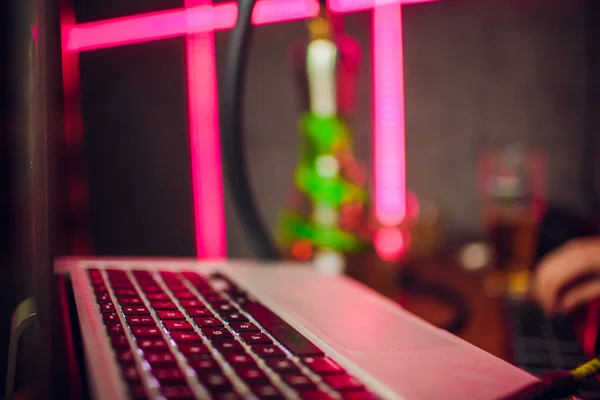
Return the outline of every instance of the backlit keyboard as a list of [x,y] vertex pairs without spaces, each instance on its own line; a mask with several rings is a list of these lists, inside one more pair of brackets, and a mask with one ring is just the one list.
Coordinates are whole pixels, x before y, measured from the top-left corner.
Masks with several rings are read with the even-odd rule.
[[159,398],[174,399],[212,398],[217,399],[259,398],[264,399],[298,398],[303,399],[376,399],[358,379],[351,375],[304,336],[221,274],[202,275],[192,272],[151,272],[143,270],[89,269],[88,273],[105,326],[124,380],[133,399]]
[[[532,303],[525,301],[511,301],[506,304],[513,352],[513,363],[519,367],[535,375],[570,370],[582,364],[587,361],[581,346],[567,318],[559,318],[551,319],[546,317],[539,307]],[[592,380],[586,383],[580,394],[587,399],[593,400],[600,399],[600,383],[596,380]]]

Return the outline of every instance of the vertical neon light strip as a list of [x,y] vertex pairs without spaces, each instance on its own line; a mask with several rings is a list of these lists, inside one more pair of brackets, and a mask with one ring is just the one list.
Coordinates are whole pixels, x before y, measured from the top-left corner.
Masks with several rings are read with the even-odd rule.
[[[222,259],[226,257],[226,235],[220,139],[218,112],[215,48],[213,31],[190,34],[186,36],[187,69],[190,148],[194,211],[194,221],[196,240],[196,252],[198,258]],[[186,0],[185,6],[210,5],[210,0]],[[188,21],[189,26],[194,22]]]
[[400,2],[376,5],[373,12],[374,94],[374,190],[375,216],[382,225],[390,227],[397,225],[405,219],[406,212],[405,129],[402,16]]

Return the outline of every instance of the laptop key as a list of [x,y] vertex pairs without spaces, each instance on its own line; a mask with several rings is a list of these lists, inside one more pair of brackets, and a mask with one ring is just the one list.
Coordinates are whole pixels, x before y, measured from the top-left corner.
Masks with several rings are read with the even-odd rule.
[[234,296],[231,297],[234,302],[243,307],[247,304],[254,303],[253,301],[248,298],[245,294],[236,294],[238,295]]
[[285,356],[281,349],[273,345],[256,345],[251,347],[253,352],[262,358],[284,358]]
[[343,373],[345,370],[334,361],[327,357],[306,357],[301,360],[306,366],[314,372],[319,375],[326,375],[330,374]]
[[159,382],[163,385],[185,385],[186,383],[185,375],[178,366],[173,367],[157,367],[152,369],[152,373]]
[[298,393],[301,399],[304,400],[334,400],[335,398],[330,394],[326,392],[319,390],[306,390],[308,391],[303,391],[299,393]]
[[167,285],[172,292],[189,292],[188,288],[180,282],[176,282],[174,283],[167,283]]
[[150,316],[145,315],[141,316],[137,316],[127,315],[126,318],[130,325],[134,326],[145,325],[155,325],[155,323],[154,319]]
[[288,359],[269,359],[265,361],[269,367],[278,374],[300,373],[299,367],[295,363]]
[[248,322],[232,322],[228,325],[237,333],[246,332],[258,332],[260,331],[258,327],[252,323]]
[[225,392],[216,394],[213,396],[215,400],[239,400],[243,398],[238,394],[232,391],[228,391],[230,392]]
[[222,312],[226,313],[233,312],[237,312],[237,309],[232,305],[228,303],[224,303],[222,304],[218,304],[215,308],[215,309],[218,313],[222,313]]
[[223,312],[219,315],[227,322],[247,322],[248,320],[246,317],[241,314],[236,312],[234,313],[227,313]]
[[176,359],[172,353],[168,352],[162,353],[148,353],[145,357],[147,362],[153,367],[160,367],[173,366],[177,365]]
[[204,308],[189,308],[186,310],[191,317],[214,317],[214,315],[209,309],[202,307]]
[[164,323],[163,324],[167,329],[171,331],[178,330],[193,330],[193,328],[189,322],[181,320],[166,320],[162,322]]
[[116,323],[118,324],[107,325],[107,332],[109,335],[113,334],[117,334],[124,333],[123,328],[123,327],[120,323]]
[[97,285],[99,286],[94,286],[94,291],[97,296],[100,294],[109,292],[108,291],[108,288],[104,285]]
[[171,331],[171,336],[175,342],[179,343],[180,342],[202,342],[202,340],[199,334],[194,331],[173,331],[172,333]]
[[207,283],[206,279],[202,276],[195,272],[187,271],[185,271],[180,274],[192,283],[198,282],[203,283]]
[[173,320],[173,319],[177,320],[181,320],[185,319],[184,315],[180,312],[179,311],[165,310],[158,310],[157,313],[160,319],[164,319],[164,320],[168,319]]
[[221,372],[221,367],[215,360],[211,358],[205,359],[192,359],[188,360],[189,366],[196,371],[199,375],[211,372]]
[[178,309],[176,305],[173,302],[169,301],[153,301],[151,303],[154,309],[159,310],[176,310]]
[[116,269],[113,267],[111,268],[106,268],[105,270],[109,277],[113,277],[126,276],[126,272],[125,271],[120,269]]
[[119,299],[119,303],[123,306],[140,306],[144,304],[143,300],[141,298],[137,297],[124,297],[126,298]]
[[268,378],[266,374],[262,370],[258,368],[254,368],[250,367],[251,368],[240,368],[236,370],[238,377],[242,380],[249,386],[255,386],[262,385],[270,383]]
[[164,293],[150,293],[145,296],[151,301],[167,301],[171,300],[170,296],[168,294]]
[[230,365],[235,369],[242,367],[248,367],[255,366],[256,364],[253,358],[246,354],[225,354],[225,358]]
[[139,297],[137,290],[133,289],[119,289],[114,291],[117,298],[122,299],[120,298],[135,297]]
[[99,305],[101,312],[116,312],[115,307],[113,303],[109,301],[110,302],[100,302]]
[[184,299],[179,302],[184,308],[205,308],[205,304],[202,302],[198,300],[194,299]]
[[135,358],[133,352],[129,349],[125,350],[121,350],[117,351],[117,358],[119,362],[120,363],[124,365],[132,364],[135,363]]
[[205,297],[208,296],[219,296],[218,292],[211,287],[209,286],[196,286],[197,291]]
[[130,271],[132,272],[132,273],[136,278],[145,277],[151,277],[151,273],[149,271],[142,269],[134,269]]
[[97,295],[97,301],[98,303],[107,301],[111,301],[111,297],[110,294],[106,293],[102,293]]
[[145,400],[149,398],[144,387],[141,383],[137,382],[132,382],[129,387],[129,391],[131,396],[133,400]]
[[363,390],[364,388],[363,384],[355,378],[349,375],[345,374],[339,374],[337,375],[331,375],[323,377],[323,381],[333,389],[337,391],[352,391]]
[[196,317],[195,316],[194,321],[198,326],[202,328],[207,327],[222,327],[223,325],[220,320],[214,318],[200,317]]
[[129,290],[134,289],[134,287],[132,283],[128,281],[121,281],[119,282],[112,282],[111,285],[115,290],[118,289],[125,289]]
[[343,400],[377,400],[380,398],[379,397],[372,393],[364,390],[360,391],[344,392],[341,395]]
[[208,294],[204,296],[206,301],[212,304],[217,304],[228,303],[226,299],[222,296],[218,294]]
[[138,346],[145,352],[151,353],[152,352],[163,352],[168,350],[168,346],[165,340],[161,338],[150,338],[146,339],[141,339],[137,341]]
[[261,325],[293,354],[297,356],[322,356],[323,352],[307,339],[300,333],[281,318],[261,304],[255,303],[248,303],[244,305],[244,309],[256,319]]
[[166,281],[172,281],[174,280],[179,281],[178,273],[177,272],[169,271],[160,271],[160,276]]
[[174,292],[174,296],[178,299],[180,300],[184,300],[197,299],[197,296],[191,292],[187,291],[182,291],[184,292]]
[[183,354],[188,358],[197,358],[197,357],[210,354],[210,350],[205,345],[201,344],[192,344],[182,343],[178,345],[179,351]]
[[133,335],[137,338],[158,338],[162,337],[162,334],[159,328],[155,326],[135,326],[131,328],[132,330]]
[[163,396],[168,400],[191,400],[196,399],[192,391],[188,386],[181,385],[179,386],[162,386],[161,389]]
[[244,353],[245,349],[241,345],[240,343],[235,340],[223,340],[219,341],[213,341],[213,345],[219,352],[224,353]]
[[93,286],[103,284],[105,283],[104,279],[101,275],[99,276],[90,276],[89,281],[90,279],[90,282]]
[[250,387],[252,391],[259,399],[270,399],[275,400],[275,399],[279,400],[284,398],[277,388],[272,385],[265,385],[261,386]]
[[270,338],[263,333],[241,333],[240,336],[245,342],[252,345],[259,344],[271,344],[272,342]]
[[309,378],[305,375],[301,373],[289,374],[283,375],[283,380],[286,384],[292,388],[297,390],[301,390],[312,389],[316,387],[315,383]]
[[209,392],[214,393],[225,392],[231,390],[231,384],[227,377],[221,373],[209,373],[209,374],[198,376],[199,379]]
[[121,307],[124,314],[131,315],[148,315],[150,314],[147,308],[143,306],[125,306]]
[[140,376],[138,371],[135,365],[131,365],[133,366],[126,366],[122,368],[122,372],[123,378],[127,381],[131,381],[129,382],[135,381],[135,382],[139,381]]
[[112,334],[110,338],[113,348],[118,350],[125,349],[129,349],[130,347],[129,342],[127,338],[124,334]]
[[208,339],[212,341],[215,340],[219,340],[232,339],[233,337],[232,335],[227,329],[223,328],[204,328],[203,327],[202,332]]
[[105,324],[109,325],[110,324],[116,324],[120,323],[120,320],[118,314],[114,313],[103,313],[102,316]]
[[101,272],[99,269],[95,268],[88,268],[87,270],[88,274],[91,278],[98,277],[102,277]]
[[150,285],[146,286],[142,286],[142,290],[146,293],[164,293],[164,291],[158,286],[153,285]]

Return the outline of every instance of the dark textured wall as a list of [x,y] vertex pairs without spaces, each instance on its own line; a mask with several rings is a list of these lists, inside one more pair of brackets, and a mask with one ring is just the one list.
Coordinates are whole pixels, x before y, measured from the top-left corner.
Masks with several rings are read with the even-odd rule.
[[184,51],[184,39],[176,38],[163,41],[87,52],[81,55],[82,103],[84,118],[85,153],[89,183],[92,232],[96,253],[112,255],[194,255],[193,212],[188,135],[185,63],[182,55]]
[[[502,145],[518,140],[530,147],[547,150],[551,160],[549,189],[550,199],[578,208],[582,207],[579,158],[582,150],[586,103],[586,70],[584,44],[586,0],[447,0],[438,2],[404,7],[408,168],[408,184],[421,199],[435,201],[442,209],[450,227],[455,231],[479,231],[479,221],[475,174],[476,159],[480,150],[489,145]],[[84,97],[107,90],[106,68],[118,68],[123,83],[129,79],[140,83],[127,88],[143,87],[143,80],[155,88],[149,104],[135,107],[134,101],[147,102],[147,94],[122,99],[106,96],[86,99],[86,129],[100,120],[110,107],[133,111],[128,121],[143,115],[159,119],[156,124],[147,124],[145,133],[134,132],[135,140],[123,139],[129,132],[117,124],[104,124],[116,131],[105,137],[103,163],[117,162],[123,155],[110,160],[110,148],[126,153],[132,145],[146,147],[152,156],[136,160],[135,177],[114,173],[105,178],[96,171],[96,185],[118,185],[137,179],[147,183],[147,193],[158,164],[165,183],[171,175],[180,184],[171,187],[168,198],[147,197],[143,200],[152,211],[153,226],[124,226],[138,222],[128,216],[135,202],[128,201],[120,212],[114,211],[109,218],[98,208],[94,218],[108,228],[96,232],[100,243],[114,230],[125,229],[136,236],[135,253],[164,254],[193,254],[193,241],[189,240],[191,216],[188,187],[182,182],[189,159],[182,139],[185,132],[181,111],[175,110],[185,99],[181,78],[183,53],[176,39],[161,46],[147,44],[134,52],[164,52],[152,59],[160,68],[127,56],[128,51],[104,51],[88,58],[84,80]],[[257,28],[250,63],[247,108],[248,151],[252,178],[263,215],[272,224],[289,188],[296,155],[295,102],[291,77],[287,67],[287,52],[292,42],[303,34],[302,21]],[[358,86],[359,103],[356,130],[357,151],[363,159],[370,161],[371,107],[371,22],[369,12],[347,16],[347,29],[363,46],[362,74]],[[233,257],[251,255],[231,205],[227,202],[228,250]],[[218,69],[222,69],[228,33],[216,33]],[[130,247],[124,234],[122,239],[104,249],[126,254]],[[166,132],[177,140],[177,144],[167,145]],[[121,194],[117,190],[111,203],[115,205]],[[100,129],[88,135],[104,135]],[[141,128],[133,124],[128,130]],[[170,151],[155,151],[164,147]]]
[[479,150],[488,145],[503,145],[517,140],[532,148],[547,150],[549,157],[549,195],[551,200],[575,207],[581,206],[580,164],[586,107],[585,22],[585,1],[543,0],[539,1],[495,0],[491,1],[449,1],[408,9],[405,14],[408,156],[408,183],[421,198],[433,200],[441,206],[451,226],[456,229],[473,230],[478,229],[478,199],[475,193],[475,161]]

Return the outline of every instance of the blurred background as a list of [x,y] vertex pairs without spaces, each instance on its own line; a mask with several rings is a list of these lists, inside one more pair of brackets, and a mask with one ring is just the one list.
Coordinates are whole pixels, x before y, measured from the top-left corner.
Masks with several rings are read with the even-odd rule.
[[[477,188],[477,160],[483,150],[516,142],[548,153],[548,198],[579,211],[584,207],[580,161],[586,120],[587,96],[585,40],[587,1],[538,0],[525,2],[514,0],[475,1],[453,0],[404,7],[407,156],[407,185],[422,200],[434,202],[442,211],[449,231],[470,234],[481,233],[481,203]],[[95,251],[100,254],[194,256],[192,204],[186,112],[184,41],[183,37],[81,53],[81,88],[83,120],[90,187],[91,225]],[[263,26],[257,29],[249,67],[247,110],[247,146],[254,191],[265,219],[273,226],[292,177],[297,155],[297,98],[288,62],[289,48],[305,31],[304,21],[290,22]],[[372,119],[371,19],[368,12],[345,16],[347,32],[359,42],[364,51],[358,80],[354,138],[357,155],[370,170]],[[79,22],[84,22],[180,6],[180,2],[165,0],[140,1],[82,0],[74,2]],[[228,256],[235,257],[252,256],[229,200],[226,204]],[[215,33],[218,72],[224,63],[228,32]]]

